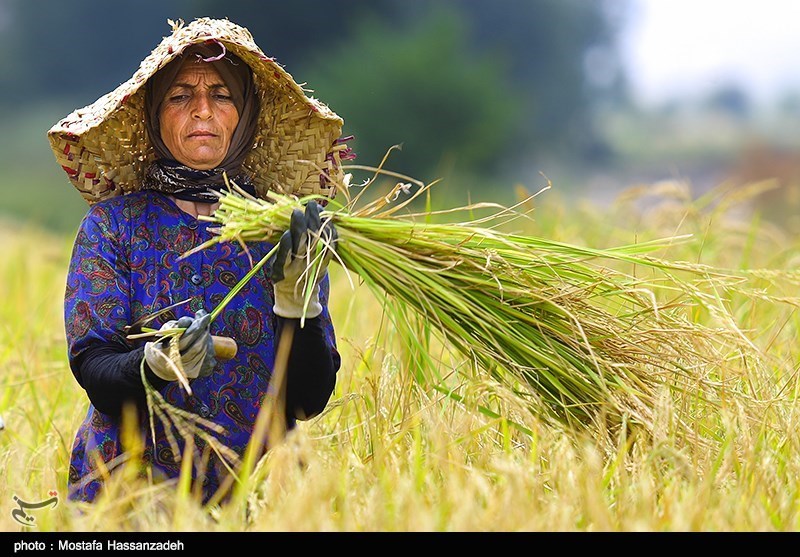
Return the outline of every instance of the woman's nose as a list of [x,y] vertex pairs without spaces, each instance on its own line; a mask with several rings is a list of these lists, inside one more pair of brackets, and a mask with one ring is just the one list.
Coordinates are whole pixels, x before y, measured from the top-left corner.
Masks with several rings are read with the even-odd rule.
[[212,110],[210,100],[207,95],[200,94],[195,96],[192,103],[193,113],[193,117],[203,119],[209,119],[212,115]]

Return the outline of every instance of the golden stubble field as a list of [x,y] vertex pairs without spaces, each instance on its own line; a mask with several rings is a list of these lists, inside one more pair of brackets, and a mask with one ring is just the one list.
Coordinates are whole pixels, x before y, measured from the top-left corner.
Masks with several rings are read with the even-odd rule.
[[[332,311],[343,359],[336,392],[326,413],[302,425],[257,465],[237,500],[214,513],[200,509],[188,495],[164,486],[149,486],[121,476],[112,482],[109,496],[84,509],[67,502],[65,484],[72,437],[89,404],[66,364],[62,314],[64,279],[72,239],[12,225],[0,227],[4,256],[0,261],[0,414],[5,426],[0,432],[0,528],[4,531],[580,531],[794,531],[800,528],[800,441],[797,404],[800,321],[795,310],[800,250],[794,236],[749,214],[728,191],[694,201],[679,184],[662,184],[628,192],[608,208],[565,202],[555,191],[543,194],[525,233],[599,248],[677,234],[692,234],[695,240],[670,249],[663,257],[735,269],[755,269],[746,295],[720,293],[724,317],[695,310],[693,318],[713,328],[720,319],[745,336],[753,351],[726,355],[728,363],[706,373],[718,386],[711,401],[704,391],[665,393],[653,410],[655,426],[648,437],[625,430],[574,429],[533,415],[508,385],[480,376],[458,375],[465,364],[443,348],[424,360],[414,356],[366,287],[351,284],[340,267],[332,265]],[[461,377],[450,395],[420,379],[412,364],[422,362],[443,377]],[[20,526],[17,501],[45,501],[56,491],[58,503],[28,511],[30,527]],[[688,432],[674,427],[678,421],[697,425]]]

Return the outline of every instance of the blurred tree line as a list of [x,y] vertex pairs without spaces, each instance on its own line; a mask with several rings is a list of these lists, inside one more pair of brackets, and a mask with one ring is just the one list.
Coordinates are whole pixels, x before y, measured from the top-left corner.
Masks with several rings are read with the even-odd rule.
[[50,1],[0,0],[0,77],[3,94],[0,111],[60,99],[76,107],[86,105],[131,76],[144,56],[170,31],[167,19],[188,21],[199,16],[225,17],[249,29],[262,49],[277,60],[344,119],[360,164],[376,166],[391,146],[402,143],[402,150],[392,156],[393,168],[427,181],[449,166],[481,176],[502,172],[520,162],[547,155],[599,163],[610,151],[594,121],[599,109],[624,100],[625,85],[616,40],[625,18],[625,0],[341,0],[250,1],[246,0],[145,0],[114,2],[100,0]]

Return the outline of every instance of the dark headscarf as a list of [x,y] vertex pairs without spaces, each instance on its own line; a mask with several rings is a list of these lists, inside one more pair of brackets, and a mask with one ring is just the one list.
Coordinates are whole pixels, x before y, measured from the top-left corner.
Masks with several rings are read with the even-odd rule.
[[[242,170],[242,163],[252,147],[258,121],[259,103],[250,67],[236,55],[227,51],[222,43],[214,41],[191,46],[150,78],[145,87],[145,108],[147,133],[154,147],[157,158],[147,169],[143,187],[172,194],[179,198],[213,203],[219,199],[207,190],[220,190],[225,187],[223,172],[239,186],[252,190],[249,178]],[[161,138],[159,118],[159,111],[164,98],[184,63],[211,63],[223,80],[230,93],[239,116],[239,122],[232,136],[228,152],[218,167],[210,170],[199,170],[188,167],[176,161]]]

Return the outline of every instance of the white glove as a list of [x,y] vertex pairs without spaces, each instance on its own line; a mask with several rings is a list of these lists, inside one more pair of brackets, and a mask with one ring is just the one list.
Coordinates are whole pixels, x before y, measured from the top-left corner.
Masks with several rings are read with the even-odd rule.
[[[322,225],[319,204],[313,199],[306,204],[305,212],[295,208],[291,216],[290,227],[280,238],[278,251],[272,264],[271,277],[274,287],[274,304],[273,309],[276,315],[287,318],[314,318],[321,314],[322,308],[319,298],[319,283],[327,272],[327,266],[338,238],[338,234],[332,222],[328,220]],[[326,249],[325,254],[319,265],[308,306],[304,315],[304,293],[309,275],[306,271],[311,259],[308,254],[315,254],[318,241],[324,242],[331,249]]]
[[[167,321],[159,330],[164,331],[175,328],[186,328],[178,339],[178,346],[183,373],[189,379],[194,379],[198,377],[205,377],[211,374],[216,363],[212,337],[209,330],[210,324],[210,315],[203,310],[199,310],[195,317],[185,316],[177,320]],[[164,380],[171,381],[177,380],[177,365],[170,357],[169,338],[165,337],[156,341],[146,343],[144,349],[144,357],[147,364],[153,373]]]

